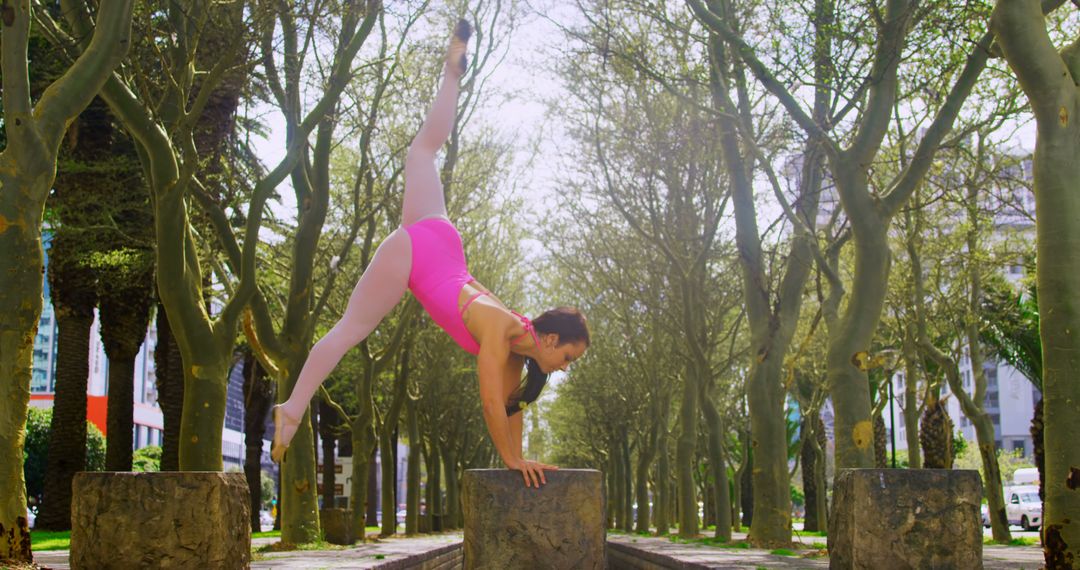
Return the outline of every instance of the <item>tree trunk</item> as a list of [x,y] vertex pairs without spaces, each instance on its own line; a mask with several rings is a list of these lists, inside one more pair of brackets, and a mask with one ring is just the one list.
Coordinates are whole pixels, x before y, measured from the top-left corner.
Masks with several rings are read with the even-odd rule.
[[[12,203],[17,194],[11,179],[0,170],[0,219],[13,225],[0,233],[0,256],[5,271],[4,286],[0,288],[0,498],[0,531],[5,539],[0,542],[0,558],[30,562],[33,558],[30,549],[30,531],[26,514],[26,482],[23,472],[23,443],[26,436],[26,418],[30,400],[30,382],[33,363],[33,340],[38,333],[38,319],[41,315],[42,265],[40,222],[34,219],[41,216],[31,212],[17,213],[22,204]],[[80,446],[85,459],[86,440],[84,420],[67,426],[72,429],[82,429],[83,437],[74,439],[70,434],[64,439],[53,436],[61,445]],[[71,526],[69,506],[59,505],[66,500],[61,492],[56,504],[54,520],[63,521],[64,514],[68,516],[65,529]],[[71,474],[83,468],[83,464],[72,458],[67,458],[72,465]],[[86,409],[85,375],[83,377],[83,414]],[[3,31],[3,46],[8,45],[10,31]],[[5,155],[0,155],[0,166],[9,167]],[[70,506],[71,490],[69,477],[66,502]],[[49,477],[54,471],[45,471],[47,493]],[[38,528],[49,528],[43,520]],[[41,513],[45,512],[47,503],[43,503]],[[53,423],[57,419],[53,409]],[[87,355],[83,351],[83,364]]]
[[182,360],[179,347],[163,306],[158,304],[156,312],[157,344],[155,351],[155,372],[158,394],[158,401],[163,417],[163,433],[161,471],[179,471],[179,453],[180,431],[184,397],[184,384]]
[[[34,341],[42,308],[42,253],[39,221],[35,224],[35,215],[10,196],[17,192],[4,170],[0,170],[0,224],[11,223],[10,227],[0,230],[0,258],[4,262],[5,284],[0,289],[0,413],[0,531],[5,539],[0,542],[0,558],[28,562],[33,561],[26,509],[27,503],[23,461],[23,445],[32,373]],[[78,446],[82,449],[82,459],[67,457],[71,474],[85,467],[85,420],[67,426],[82,431],[83,435],[79,440],[69,434],[63,439],[57,436],[56,426],[52,428],[53,440],[50,449],[63,445]],[[55,523],[40,522],[38,529],[50,526],[70,527],[69,509],[57,503],[52,519]],[[5,28],[3,38],[6,78],[7,47],[11,33]],[[62,490],[56,502],[70,502],[70,474],[65,498]],[[50,467],[46,472],[45,489],[48,496],[50,478],[56,472]],[[0,167],[10,167],[6,151],[0,157]],[[85,415],[85,374],[82,395]],[[10,125],[11,115],[5,113],[5,121]],[[53,422],[55,426],[57,412],[54,408]],[[48,506],[46,501],[41,507],[43,513]],[[85,363],[87,351],[81,355]]]
[[752,499],[749,539],[752,543],[763,546],[782,546],[791,543],[791,499],[787,461],[787,444],[786,419],[783,412],[784,390],[781,381],[782,352],[770,352],[764,360],[753,363],[747,390],[751,413],[751,445],[753,466],[749,473],[753,483],[749,493]]
[[[153,284],[152,277],[152,267],[148,261],[142,264],[142,271],[132,275],[128,274],[126,283],[110,282],[109,275],[103,275],[100,315],[102,340],[109,361],[106,471],[130,471],[132,467],[133,438],[134,384],[135,360],[146,335],[149,322]],[[120,280],[121,275],[114,275],[115,279]]]
[[[87,386],[89,371],[89,342],[96,296],[92,273],[77,260],[69,258],[69,238],[58,234],[50,251],[49,277],[58,333],[53,412],[50,430],[50,440],[44,482],[43,500],[35,525],[36,529],[67,530],[71,528],[71,497],[72,481],[75,473],[86,469],[87,409]],[[78,245],[70,244],[71,248],[77,249]]]
[[[0,560],[32,562],[30,535],[27,528],[25,482],[23,472],[23,445],[33,365],[33,346],[43,305],[43,256],[41,235],[44,206],[55,179],[58,148],[68,126],[85,107],[124,58],[130,43],[130,26],[133,3],[129,0],[103,1],[97,12],[97,25],[79,36],[86,53],[54,80],[32,106],[28,64],[31,10],[29,0],[4,4],[3,33],[0,48],[0,70],[6,146],[0,154],[0,258],[5,278],[0,293],[0,478]],[[69,513],[54,509],[51,522],[57,523]],[[78,445],[85,446],[85,436]]]
[[874,439],[875,461],[875,467],[879,469],[884,469],[890,466],[888,451],[888,444],[887,430],[881,411],[873,416],[874,426]]
[[697,515],[696,487],[693,478],[697,437],[697,422],[700,415],[696,374],[692,372],[683,380],[683,392],[679,420],[680,433],[676,447],[676,469],[678,484],[677,498],[678,502],[677,510],[679,534],[682,538],[696,537],[699,533],[699,523]]
[[1001,474],[996,451],[994,428],[991,418],[986,412],[982,411],[973,417],[969,417],[974,425],[983,468],[984,492],[987,498],[993,537],[995,541],[1004,544],[1009,544],[1012,539],[1008,524],[1003,493]]
[[739,469],[742,473],[740,484],[741,488],[742,526],[752,527],[754,518],[754,501],[753,482],[752,472],[754,468],[754,450],[750,448],[744,461],[746,467]]
[[708,430],[709,465],[711,469],[712,483],[711,487],[715,500],[714,511],[715,527],[714,538],[727,542],[731,540],[731,503],[726,464],[723,451],[722,440],[725,434],[721,417],[712,399],[705,395],[702,399],[704,415]]
[[921,419],[920,440],[924,458],[924,467],[928,469],[951,469],[953,461],[952,442],[952,437],[953,424],[941,399],[933,396],[927,402]]
[[406,512],[405,531],[406,535],[413,535],[419,532],[419,507],[421,476],[420,468],[421,450],[416,404],[411,395],[407,395],[406,404],[406,419],[409,450],[408,454],[406,496]]
[[453,445],[445,445],[440,453],[443,465],[443,485],[445,489],[445,504],[443,508],[443,531],[462,528],[460,522],[462,511],[461,506],[460,483],[458,475],[458,452]]
[[434,441],[431,445],[431,450],[430,463],[428,463],[428,510],[431,520],[431,532],[441,532],[443,529],[443,493],[442,489],[443,483],[443,460],[438,454],[438,446]]
[[827,382],[834,407],[836,452],[836,468],[868,468],[874,466],[873,429],[871,415],[871,402],[867,372],[855,365],[856,355],[866,353],[870,346],[874,331],[877,327],[884,302],[891,255],[888,246],[886,234],[889,224],[885,219],[878,230],[856,238],[855,249],[855,282],[845,311],[836,328],[830,327],[827,360],[828,377]]
[[908,347],[909,342],[905,341],[904,353],[905,357],[905,403],[902,411],[905,422],[905,432],[907,445],[909,468],[914,469],[922,469],[922,459],[919,441],[919,428],[918,399],[917,395],[918,383],[916,360],[917,356],[914,347]]
[[254,355],[248,352],[244,360],[244,383],[243,390],[245,402],[244,418],[245,448],[244,470],[251,498],[251,519],[252,529],[261,529],[260,512],[263,498],[261,485],[263,439],[265,435],[266,418],[272,403],[272,385],[267,376],[266,372],[258,362]]
[[1075,300],[1080,286],[1080,227],[1077,223],[1080,201],[1077,189],[1080,178],[1080,92],[1077,87],[1080,76],[1078,45],[1074,42],[1061,51],[1052,43],[1039,2],[1032,0],[998,0],[991,21],[1004,55],[1031,103],[1038,129],[1033,164],[1037,226],[1037,281],[1043,361],[1044,451],[1045,463],[1043,525],[1046,568],[1080,567],[1080,446],[1076,445],[1080,415],[1080,362],[1076,357],[1080,350],[1080,307]]
[[644,534],[651,532],[650,525],[651,513],[649,487],[649,474],[656,454],[659,425],[655,414],[651,419],[648,433],[639,445],[635,491],[636,491],[637,513],[635,521],[635,533]]
[[387,429],[385,422],[380,437],[380,448],[381,460],[380,465],[382,485],[379,490],[381,495],[382,515],[380,537],[387,537],[396,534],[396,503],[395,499],[396,485],[396,463],[393,451],[396,446],[396,433]]
[[319,431],[322,447],[322,509],[336,508],[336,459],[335,455],[336,429],[340,420],[334,408],[323,400],[319,398]]
[[621,468],[620,472],[622,476],[622,496],[624,517],[619,527],[626,532],[631,532],[633,528],[633,472],[631,466],[631,455],[629,447],[628,437],[624,429],[621,439],[622,451],[620,455]]
[[670,451],[669,446],[668,415],[667,411],[671,406],[662,406],[659,416],[659,426],[657,448],[658,460],[657,465],[655,489],[654,493],[656,509],[656,521],[657,535],[662,536],[667,535],[670,531],[672,517],[670,507],[672,500],[670,491],[671,487],[671,473],[669,455]]
[[1033,441],[1033,456],[1039,476],[1039,492],[1040,500],[1045,501],[1045,461],[1044,438],[1043,400],[1041,397],[1035,405],[1030,430]]
[[824,487],[824,473],[825,461],[824,452],[826,441],[823,423],[818,412],[815,411],[811,416],[804,416],[801,427],[802,447],[801,456],[805,503],[804,531],[822,531],[827,529],[827,493]]
[[621,501],[618,500],[620,479],[618,473],[620,464],[616,461],[617,450],[609,446],[609,453],[606,471],[607,473],[606,496],[605,500],[606,510],[605,528],[612,529],[617,528],[619,511],[621,511]]
[[380,454],[379,458],[381,462],[381,451],[376,445],[369,457],[368,467],[366,472],[367,476],[367,481],[366,492],[367,498],[366,503],[367,507],[366,520],[368,526],[378,526],[380,522],[378,514],[379,508],[379,491],[378,482],[379,468],[376,462],[376,454]]

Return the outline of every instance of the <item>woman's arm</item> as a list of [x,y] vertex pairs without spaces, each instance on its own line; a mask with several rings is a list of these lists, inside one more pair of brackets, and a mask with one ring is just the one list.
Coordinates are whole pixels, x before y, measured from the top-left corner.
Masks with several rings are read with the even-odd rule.
[[[523,412],[518,413],[508,417],[509,424],[511,435],[511,442],[515,450],[518,457],[523,457]],[[505,410],[505,402],[504,404],[504,412]]]
[[[477,321],[483,325],[477,336],[480,346],[477,362],[478,366],[479,388],[484,418],[494,445],[501,458],[508,468],[522,471],[526,486],[538,487],[547,481],[542,470],[552,467],[523,459],[521,455],[521,423],[520,414],[515,414],[516,420],[511,421],[506,412],[505,379],[511,358],[510,347],[510,334],[517,321],[498,307],[477,304],[472,310],[480,311]],[[517,425],[516,430],[512,431],[512,423]]]
[[484,418],[494,445],[503,462],[510,468],[515,468],[521,461],[520,453],[512,443],[510,423],[505,410],[505,401],[503,397],[503,370],[510,353],[509,343],[505,336],[493,332],[480,339],[481,346],[477,362],[479,382],[479,389]]

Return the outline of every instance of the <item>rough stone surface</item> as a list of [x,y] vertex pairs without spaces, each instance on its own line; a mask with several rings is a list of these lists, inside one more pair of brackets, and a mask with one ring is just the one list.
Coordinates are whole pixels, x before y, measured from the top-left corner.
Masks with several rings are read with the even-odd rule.
[[498,470],[467,470],[463,480],[464,540],[464,568],[595,569],[605,569],[605,541],[603,483],[600,471],[567,469],[546,472],[547,483],[539,488],[525,486],[520,471]]
[[356,540],[356,536],[353,530],[352,509],[329,508],[331,509],[320,509],[320,519],[325,541],[332,544],[341,545],[352,545]]
[[251,537],[248,487],[243,473],[200,472],[120,473],[83,472],[76,475],[73,482],[72,522],[70,562],[73,569],[188,568],[249,568],[251,555]]
[[831,568],[871,568],[875,570],[936,568],[941,569],[983,569],[980,506],[982,494],[981,480],[977,471],[926,469],[918,470],[850,469],[839,471],[835,483],[828,542]]

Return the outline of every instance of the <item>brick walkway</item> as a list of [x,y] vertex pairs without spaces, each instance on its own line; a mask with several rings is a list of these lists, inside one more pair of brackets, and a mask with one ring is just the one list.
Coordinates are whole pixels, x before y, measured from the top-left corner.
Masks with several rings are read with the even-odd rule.
[[[313,551],[259,552],[253,556],[251,569],[364,569],[393,566],[411,555],[443,549],[461,542],[462,534],[458,532],[411,538],[390,538],[355,546]],[[697,544],[678,544],[668,539],[613,533],[608,535],[609,541],[644,549],[654,555],[674,559],[697,568],[828,568],[828,558],[823,556],[805,556],[813,553],[812,544],[826,542],[825,537],[805,536],[798,538],[807,545],[807,551],[796,551],[794,556],[770,554],[768,550],[711,547]],[[1043,562],[1042,550],[1037,547],[984,546],[984,567],[988,569],[1039,569]],[[69,569],[67,551],[35,552],[35,560],[40,566],[59,570]],[[277,539],[264,538],[252,540],[253,550],[272,543]],[[745,533],[735,533],[735,541],[745,540]]]

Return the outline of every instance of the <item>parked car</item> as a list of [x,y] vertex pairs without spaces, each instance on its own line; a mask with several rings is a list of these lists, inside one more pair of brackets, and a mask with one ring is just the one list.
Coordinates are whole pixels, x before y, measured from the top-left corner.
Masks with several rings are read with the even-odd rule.
[[1005,489],[1006,503],[1006,513],[1009,524],[1017,524],[1027,531],[1035,530],[1041,525],[1042,503],[1038,495],[1038,487],[1030,485],[1011,486]]

